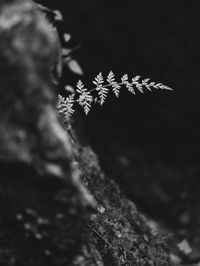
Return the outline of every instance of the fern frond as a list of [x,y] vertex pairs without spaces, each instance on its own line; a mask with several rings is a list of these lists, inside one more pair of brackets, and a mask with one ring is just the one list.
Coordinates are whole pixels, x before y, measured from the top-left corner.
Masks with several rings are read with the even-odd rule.
[[152,91],[152,88],[156,89],[169,90],[173,90],[173,89],[161,83],[157,83],[153,81],[154,82],[150,82],[150,79],[148,78],[142,80],[141,82],[139,81],[140,77],[141,76],[134,76],[136,77],[132,78],[132,84],[137,88],[139,92],[144,93],[144,88],[145,88],[150,91]]
[[113,82],[112,87],[112,89],[116,97],[119,97],[119,95],[121,87],[117,82]]
[[67,97],[65,99],[63,96],[59,95],[58,96],[58,100],[57,107],[58,113],[64,117],[64,122],[68,122],[70,118],[73,114],[76,111],[73,108],[74,100],[74,96],[76,95],[72,94]]
[[[73,108],[74,104],[77,103],[82,107],[86,115],[88,114],[90,110],[93,103],[98,103],[102,106],[105,101],[110,87],[116,97],[119,97],[120,91],[122,86],[125,86],[128,90],[130,92],[135,95],[137,89],[140,93],[144,93],[144,89],[151,91],[154,89],[168,90],[172,90],[171,88],[161,83],[157,83],[147,78],[140,80],[141,77],[137,75],[130,80],[128,75],[124,74],[121,78],[120,82],[116,82],[115,75],[111,70],[106,77],[107,84],[105,84],[103,76],[101,72],[97,75],[93,81],[94,86],[96,87],[89,90],[85,87],[81,80],[77,81],[76,90],[69,86],[65,86],[65,90],[70,94],[66,98],[60,95],[58,97],[58,103],[57,105],[58,113],[65,117],[64,118],[65,122],[68,121],[75,111]],[[70,57],[71,52],[76,49],[76,46],[73,50],[63,47],[62,46],[61,51],[63,63],[67,64],[68,68],[73,72],[77,74],[82,75],[83,74],[82,70],[79,65],[75,60]],[[59,22],[63,20],[63,17],[59,10],[52,10],[40,4],[36,4],[37,7],[47,15],[53,15],[53,20],[52,25],[54,25],[54,22]],[[71,37],[71,34],[64,33],[62,37],[65,43],[68,43]],[[93,92],[96,92],[96,95],[93,95]]]
[[98,89],[99,85],[100,85],[104,83],[104,81],[102,73],[101,72],[94,78],[96,79],[92,82],[97,86]]
[[[138,75],[134,77],[129,82],[129,78],[127,74],[124,74],[121,78],[120,82],[116,82],[114,72],[110,71],[106,78],[107,84],[104,84],[104,80],[103,76],[101,72],[97,75],[93,81],[95,88],[88,90],[84,85],[81,80],[78,81],[75,90],[69,90],[72,94],[65,98],[59,95],[58,106],[58,112],[66,117],[67,122],[74,112],[73,106],[76,101],[83,109],[86,115],[88,114],[91,108],[92,103],[99,103],[101,106],[105,102],[110,86],[116,97],[118,97],[120,92],[121,87],[124,86],[128,89],[128,91],[135,95],[137,89],[140,93],[144,93],[144,89],[151,91],[154,89],[168,90],[172,90],[171,88],[161,83],[157,83],[152,81],[148,78],[143,79]],[[95,91],[97,92],[97,96],[91,94]]]
[[135,91],[133,87],[134,84],[129,82],[128,79],[128,75],[126,74],[124,74],[121,79],[122,85],[125,85],[128,90],[129,91],[135,95]]
[[108,91],[110,90],[105,87],[101,87],[98,93],[98,94],[100,98],[100,105],[104,105],[102,104],[104,103],[108,93]]
[[123,84],[127,84],[128,80],[128,75],[126,74],[124,74],[121,79],[122,83]]
[[91,108],[91,104],[93,100],[93,98],[89,91],[85,88],[84,87],[83,83],[79,80],[77,84],[77,87],[76,92],[78,92],[79,96],[77,100],[76,101],[80,104],[78,105],[82,106],[86,115],[88,114]]
[[155,84],[153,87],[157,89],[168,90],[173,90],[173,89],[161,83],[157,83],[159,84]]
[[95,78],[95,80],[93,82],[96,86],[95,90],[98,92],[99,99],[100,105],[104,105],[102,104],[104,103],[107,96],[107,94],[109,90],[104,86],[103,85],[104,81],[101,71]]
[[110,71],[107,77],[107,81],[109,84],[109,86],[111,86],[114,93],[116,97],[119,97],[119,94],[121,87],[115,80],[115,76],[113,72],[111,71]]
[[112,82],[115,82],[115,76],[113,72],[111,71],[110,71],[107,77],[107,82],[110,84],[112,84]]
[[[138,89],[139,89],[140,92],[141,88],[140,84],[138,80],[140,79],[140,76],[138,75],[133,78],[132,79],[132,85],[136,87]],[[133,93],[132,90],[131,92]],[[134,93],[135,95],[135,90]]]
[[126,85],[127,88],[129,92],[130,92],[135,95],[136,94],[132,84],[130,83]]
[[142,84],[141,85],[146,87],[147,90],[152,91],[151,86],[150,88],[150,84],[147,83],[151,80],[148,78],[147,78],[142,80]]

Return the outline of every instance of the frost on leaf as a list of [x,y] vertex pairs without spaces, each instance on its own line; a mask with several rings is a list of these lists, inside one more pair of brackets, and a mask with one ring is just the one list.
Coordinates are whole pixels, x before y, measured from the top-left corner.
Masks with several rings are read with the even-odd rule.
[[57,107],[58,113],[64,117],[64,122],[70,121],[69,120],[71,116],[72,116],[75,111],[73,108],[74,100],[74,94],[72,94],[67,97],[66,98],[60,95],[58,96],[58,100]]
[[84,87],[83,83],[79,80],[77,84],[77,87],[76,92],[79,94],[79,98],[78,96],[77,102],[78,102],[80,106],[82,106],[86,115],[88,114],[91,108],[91,104],[93,100],[93,98],[89,91],[85,88]]

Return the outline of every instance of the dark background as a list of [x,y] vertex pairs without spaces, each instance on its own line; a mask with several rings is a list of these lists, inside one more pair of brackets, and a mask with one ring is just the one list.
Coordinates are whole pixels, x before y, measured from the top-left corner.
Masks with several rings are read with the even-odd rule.
[[[100,71],[105,77],[111,69],[119,79],[125,72],[131,77],[139,74],[144,78],[149,78],[153,81],[162,83],[172,88],[174,91],[162,91],[156,90],[152,92],[146,91],[144,95],[139,93],[135,96],[122,89],[118,100],[111,94],[103,106],[94,106],[87,117],[82,111],[75,113],[82,118],[83,131],[99,158],[104,172],[116,180],[125,194],[136,203],[137,207],[148,215],[163,222],[171,230],[176,233],[176,237],[181,240],[185,238],[189,240],[194,252],[190,253],[189,262],[200,262],[200,199],[199,195],[200,179],[200,168],[199,164],[200,152],[200,127],[199,120],[200,108],[199,104],[200,40],[200,2],[196,0],[155,0],[151,1],[137,0],[125,0],[121,1],[107,0],[80,0],[66,1],[60,0],[54,1],[44,0],[40,2],[54,9],[59,9],[64,16],[64,23],[58,23],[61,30],[70,33],[72,38],[68,44],[71,48],[81,46],[71,55],[78,61],[84,72],[84,77],[81,78],[88,88],[93,88],[92,81]],[[80,77],[74,74],[66,68],[63,72],[64,81],[74,87]],[[66,93],[63,89],[62,94]]]
[[[162,154],[176,161],[180,156],[184,162],[188,160],[195,160],[199,147],[199,102],[200,40],[199,36],[200,30],[199,1],[185,1],[163,0],[146,1],[132,0],[117,1],[107,0],[64,1],[58,0],[51,7],[61,10],[65,23],[65,30],[71,34],[74,45],[81,44],[80,48],[72,55],[79,62],[85,73],[84,81],[92,87],[91,81],[100,71],[105,75],[112,69],[119,79],[125,72],[131,77],[138,74],[145,78],[149,77],[152,81],[161,82],[173,88],[175,92],[161,91],[147,92],[143,95],[132,96],[124,90],[118,100],[111,96],[103,108],[97,108],[90,113],[86,119],[91,140],[97,145],[109,141],[116,140],[130,145],[159,150]],[[78,78],[68,77],[74,82]],[[42,2],[49,5],[50,1]]]
[[[148,198],[156,193],[152,205],[155,210],[155,203],[167,200],[163,195],[167,192],[174,201],[174,195],[190,194],[194,195],[194,189],[198,187],[200,171],[199,164],[200,151],[199,100],[200,44],[199,34],[200,30],[200,3],[196,0],[185,1],[169,0],[156,0],[152,1],[136,0],[125,0],[121,1],[107,0],[80,0],[66,1],[60,0],[54,1],[44,0],[40,2],[54,9],[59,9],[64,16],[64,22],[59,25],[63,32],[69,32],[72,38],[69,44],[72,48],[80,44],[80,48],[73,53],[73,57],[80,63],[85,75],[82,79],[88,88],[92,88],[92,80],[101,71],[105,77],[111,69],[119,79],[125,72],[131,77],[139,74],[144,78],[149,77],[152,81],[161,82],[170,87],[175,91],[147,91],[143,94],[132,95],[125,90],[121,90],[120,99],[110,96],[103,107],[94,107],[87,117],[82,113],[86,135],[95,151],[97,151],[105,171],[116,178],[127,195],[135,200],[139,198],[139,205],[146,196],[144,201],[149,211]],[[65,69],[63,75],[67,83],[74,87],[79,77]],[[152,183],[159,183],[159,188],[151,188]]]

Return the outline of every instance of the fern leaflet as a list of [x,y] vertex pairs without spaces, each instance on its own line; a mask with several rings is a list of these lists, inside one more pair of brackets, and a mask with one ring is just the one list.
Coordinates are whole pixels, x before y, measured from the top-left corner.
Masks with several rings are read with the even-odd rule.
[[95,90],[97,91],[100,99],[99,98],[100,105],[104,105],[103,104],[107,96],[108,90],[107,88],[103,86],[104,81],[101,71],[97,76],[93,82],[93,84],[97,85],[96,86]]
[[110,71],[107,77],[107,81],[112,88],[113,91],[116,97],[119,97],[119,94],[121,86],[115,81],[115,77],[113,72],[111,71]]
[[72,116],[75,111],[73,108],[74,100],[74,96],[76,95],[72,94],[67,97],[65,99],[63,96],[59,95],[58,96],[58,100],[57,107],[58,113],[64,117],[64,122],[70,121],[69,120],[71,116]]
[[79,80],[77,84],[77,88],[76,91],[79,95],[78,100],[77,98],[77,102],[78,102],[80,106],[82,106],[86,115],[88,114],[91,108],[91,104],[93,100],[93,98],[89,91],[85,88],[84,87],[83,82]]

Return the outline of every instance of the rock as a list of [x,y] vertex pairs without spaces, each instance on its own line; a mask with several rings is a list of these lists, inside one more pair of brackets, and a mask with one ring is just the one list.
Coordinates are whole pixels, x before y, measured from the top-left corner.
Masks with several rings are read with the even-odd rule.
[[56,104],[57,100],[55,83],[51,70],[57,62],[60,55],[60,46],[57,34],[31,0],[10,0],[0,2],[0,135],[0,265],[9,266],[99,266],[132,265],[145,266],[149,265],[162,266],[168,265],[168,248],[166,240],[159,232],[152,231],[145,216],[139,213],[133,203],[126,198],[115,183],[104,175],[99,165],[96,157],[89,147],[83,147],[75,137],[73,141],[56,113]]
[[56,90],[53,80],[51,70],[60,55],[60,46],[58,37],[56,32],[41,13],[37,10],[35,4],[31,1],[18,0],[14,1],[0,1],[0,113],[1,117],[0,126],[0,169],[1,173],[0,184],[0,265],[68,265],[79,252],[84,234],[84,227],[90,216],[90,212],[94,205],[93,199],[79,179],[79,171],[73,162],[73,153],[69,135],[65,132],[56,112],[56,105],[57,99]]

